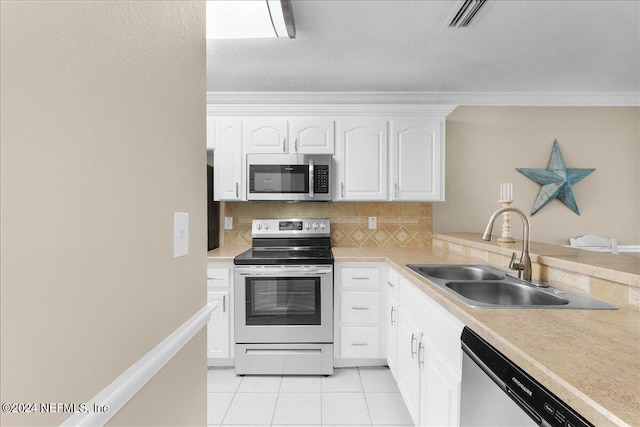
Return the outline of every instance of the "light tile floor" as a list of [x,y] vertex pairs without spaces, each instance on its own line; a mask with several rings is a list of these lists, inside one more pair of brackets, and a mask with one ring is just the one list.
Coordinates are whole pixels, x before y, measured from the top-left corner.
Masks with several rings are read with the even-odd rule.
[[209,369],[208,374],[208,426],[238,426],[242,425],[261,426],[359,426],[363,425],[388,426],[404,426],[413,424],[393,378],[388,368],[380,367],[335,369],[333,376],[236,376],[233,368],[221,369]]

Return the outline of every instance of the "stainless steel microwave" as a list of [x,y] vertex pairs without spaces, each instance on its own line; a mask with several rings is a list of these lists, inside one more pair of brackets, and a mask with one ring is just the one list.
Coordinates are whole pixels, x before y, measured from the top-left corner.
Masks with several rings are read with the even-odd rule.
[[280,154],[247,154],[247,200],[262,201],[291,201],[298,202],[327,201],[331,201],[331,175],[332,155]]

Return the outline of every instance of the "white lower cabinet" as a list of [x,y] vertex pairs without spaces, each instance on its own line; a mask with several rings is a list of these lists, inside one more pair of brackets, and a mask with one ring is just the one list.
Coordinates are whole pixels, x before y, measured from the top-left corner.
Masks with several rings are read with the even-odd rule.
[[229,318],[228,312],[229,308],[229,291],[208,291],[207,296],[207,302],[214,305],[214,310],[207,326],[207,356],[209,359],[218,358],[230,358],[230,341]]
[[386,290],[387,296],[385,302],[385,309],[383,313],[383,318],[386,325],[386,347],[387,363],[394,378],[397,382],[398,337],[398,319],[399,313],[398,290],[399,274],[390,267],[387,272],[386,283]]
[[334,326],[334,362],[336,367],[355,366],[366,366],[383,365],[385,359],[384,326],[381,320],[383,316],[384,298],[385,294],[381,288],[381,280],[386,270],[386,265],[379,263],[335,263],[334,270],[335,289],[334,296],[335,319]]
[[460,345],[460,340],[463,324],[404,278],[399,278],[399,302],[397,328],[397,384],[414,423],[421,426],[457,426],[459,422],[459,407],[462,361],[462,351]]
[[421,379],[421,385],[420,424],[426,426],[459,426],[459,404],[461,377],[461,372],[456,370],[446,361],[440,359],[437,350],[430,348],[426,344],[424,352]]
[[420,374],[421,368],[418,362],[418,350],[421,339],[422,339],[420,330],[416,322],[404,308],[400,307],[398,311],[398,325],[397,336],[398,340],[397,353],[397,384],[406,406],[415,424],[419,425],[420,409]]
[[211,317],[207,325],[207,356],[208,366],[232,366],[234,354],[233,347],[233,318],[232,314],[233,302],[233,264],[229,263],[225,263],[209,262],[207,268],[207,297],[208,303],[213,305],[214,309]]

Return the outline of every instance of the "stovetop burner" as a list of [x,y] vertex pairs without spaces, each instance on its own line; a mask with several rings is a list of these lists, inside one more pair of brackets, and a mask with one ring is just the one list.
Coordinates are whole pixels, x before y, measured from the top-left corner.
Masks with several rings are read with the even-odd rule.
[[253,248],[249,249],[237,256],[234,260],[235,265],[277,265],[281,264],[286,265],[317,264],[329,264],[333,263],[333,258],[331,248],[304,249],[286,249],[274,250],[259,248]]
[[253,247],[235,257],[234,264],[239,265],[292,265],[333,264],[333,257],[330,245],[330,225],[328,219],[272,219],[266,220],[253,220],[252,227]]

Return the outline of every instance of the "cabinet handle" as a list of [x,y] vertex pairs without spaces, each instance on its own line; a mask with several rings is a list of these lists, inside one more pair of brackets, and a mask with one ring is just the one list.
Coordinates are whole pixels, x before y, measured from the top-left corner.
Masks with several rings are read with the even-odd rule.
[[209,280],[224,280],[224,277],[208,277]]
[[365,342],[356,342],[358,343],[353,343],[350,345],[355,346],[369,346],[369,344]]
[[417,338],[414,333],[412,333],[411,338],[411,358],[414,359],[416,355],[416,350],[414,350],[414,342],[417,342]]
[[235,184],[235,190],[236,198],[240,197],[239,196],[239,184],[237,181]]
[[396,286],[392,283],[393,282],[387,281],[387,282],[388,286],[392,287],[392,288]]
[[391,306],[390,315],[390,319],[392,327],[393,326],[395,325],[394,314],[395,310],[395,306]]
[[419,343],[418,352],[418,362],[419,366],[424,366],[424,346],[422,342]]
[[352,277],[353,280],[368,280],[371,278],[367,277]]
[[397,182],[395,184],[395,196],[397,199],[399,192],[399,186]]
[[355,306],[350,307],[354,310],[367,310],[367,311],[371,309],[369,307]]
[[345,188],[344,183],[341,183],[341,198],[344,198],[345,196]]
[[283,141],[283,153],[286,153],[286,138],[284,138]]
[[223,295],[223,312],[226,312],[226,295]]
[[297,154],[298,148],[298,140],[299,139],[295,138],[294,143],[294,150]]

